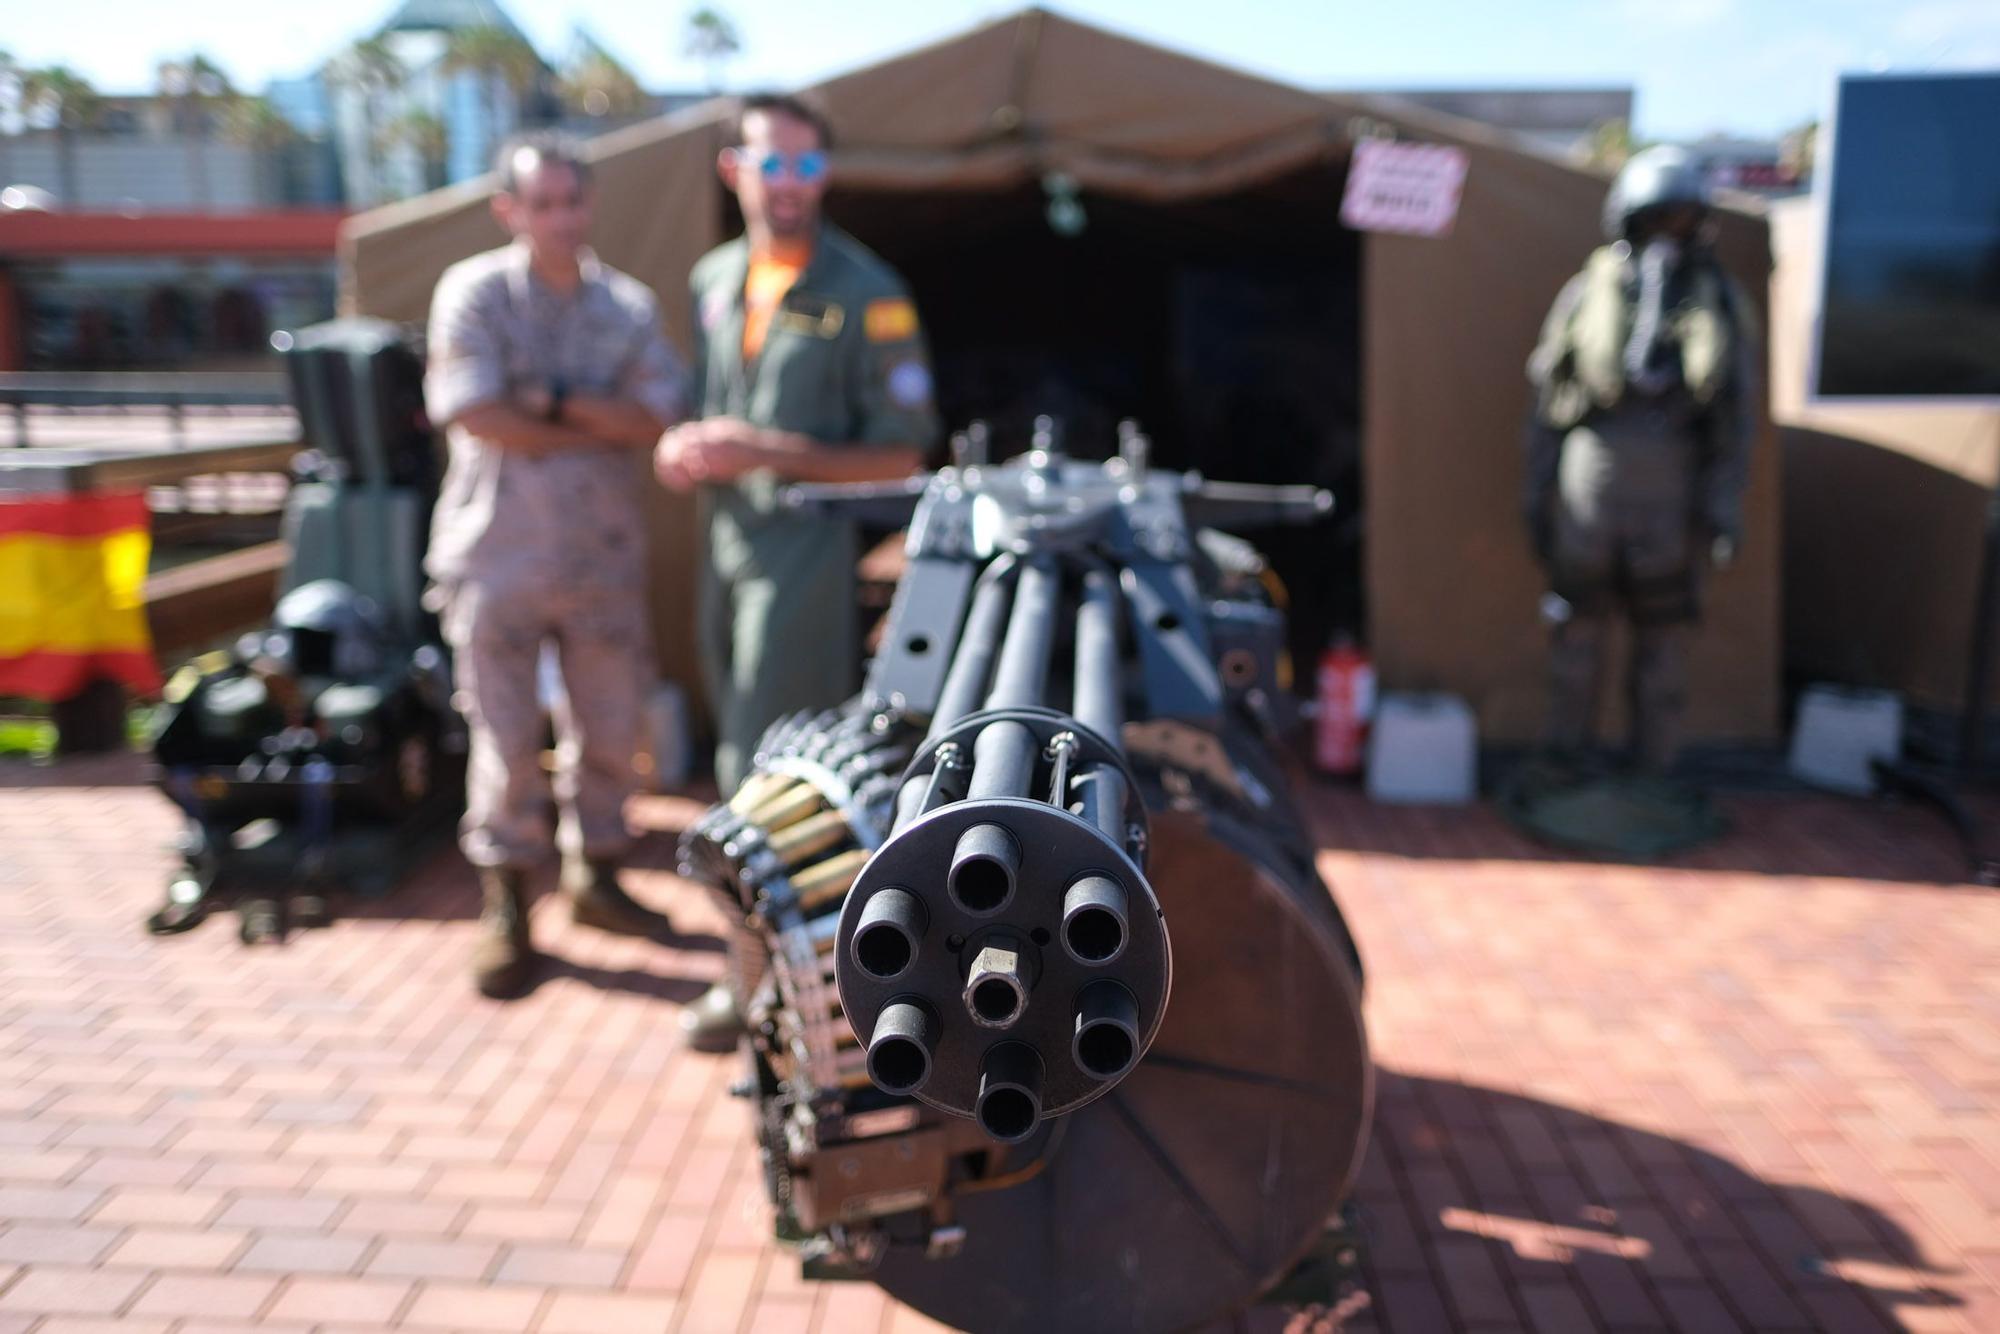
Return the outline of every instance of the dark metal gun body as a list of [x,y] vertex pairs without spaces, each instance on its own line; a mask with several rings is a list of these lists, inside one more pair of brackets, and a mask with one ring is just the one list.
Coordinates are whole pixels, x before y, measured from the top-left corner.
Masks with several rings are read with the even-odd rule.
[[1359,962],[1269,754],[1284,706],[1276,682],[1283,618],[1263,595],[1248,549],[1200,530],[1204,518],[1253,523],[1323,515],[1328,498],[1307,488],[1221,486],[1145,467],[1143,440],[1128,432],[1120,458],[1086,464],[1039,446],[1003,466],[967,459],[912,486],[794,489],[791,502],[910,523],[905,571],[862,695],[841,710],[780,722],[764,740],[751,780],[688,835],[683,860],[739,917],[733,972],[755,1022],[752,1083],[780,1229],[804,1234],[810,1268],[868,1271],[891,1292],[941,1318],[981,1329],[1175,1329],[1240,1307],[1309,1243],[1348,1183],[1364,1134],[1370,1080],[1359,1016]]

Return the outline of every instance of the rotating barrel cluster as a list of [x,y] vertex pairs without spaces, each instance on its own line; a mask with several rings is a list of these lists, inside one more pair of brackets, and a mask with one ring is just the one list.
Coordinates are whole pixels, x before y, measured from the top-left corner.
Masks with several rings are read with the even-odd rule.
[[[1146,815],[1135,778],[1116,742],[1122,726],[1119,647],[1120,597],[1112,572],[1093,561],[1001,558],[988,567],[973,597],[929,733],[901,783],[894,831],[860,875],[842,913],[835,964],[841,1001],[856,1031],[866,1035],[866,1070],[876,1086],[976,1120],[991,1137],[1008,1143],[1029,1137],[1045,1117],[1066,1113],[1100,1095],[1131,1071],[1147,1048],[1165,1010],[1172,964],[1164,919],[1142,868]],[[1047,706],[1066,680],[1068,710]],[[1064,641],[1072,648],[1064,671],[1052,661]]]

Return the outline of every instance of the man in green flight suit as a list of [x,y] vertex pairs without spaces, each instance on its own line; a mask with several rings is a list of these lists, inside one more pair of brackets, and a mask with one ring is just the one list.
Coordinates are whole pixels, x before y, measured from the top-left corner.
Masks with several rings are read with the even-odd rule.
[[[832,135],[822,115],[795,97],[757,94],[742,103],[734,145],[719,155],[718,172],[739,201],[747,232],[699,260],[690,279],[697,320],[694,373],[701,419],[668,431],[655,452],[658,476],[670,488],[700,487],[707,543],[698,625],[703,664],[718,725],[717,781],[726,795],[742,781],[760,733],[781,715],[836,705],[853,691],[858,661],[853,582],[858,543],[851,521],[779,511],[777,493],[788,482],[862,482],[902,478],[917,469],[940,432],[928,360],[913,304],[902,281],[882,260],[820,216]],[[740,1026],[733,997],[720,986],[683,1013],[690,1043],[706,1051],[733,1048]]]

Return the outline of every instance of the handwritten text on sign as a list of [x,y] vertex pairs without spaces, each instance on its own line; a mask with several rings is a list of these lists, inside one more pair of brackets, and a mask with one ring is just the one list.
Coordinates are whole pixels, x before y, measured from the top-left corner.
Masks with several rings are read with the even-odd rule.
[[1438,237],[1449,233],[1457,212],[1469,162],[1464,150],[1455,146],[1399,143],[1365,138],[1354,145],[1341,211],[1342,222],[1357,230]]

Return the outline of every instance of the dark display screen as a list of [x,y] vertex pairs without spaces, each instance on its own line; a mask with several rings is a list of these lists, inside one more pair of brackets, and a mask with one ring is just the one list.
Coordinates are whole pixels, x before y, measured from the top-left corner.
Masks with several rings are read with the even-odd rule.
[[2000,397],[2000,74],[1846,77],[1840,83],[1834,128],[1819,352],[1814,390],[1818,397]]

